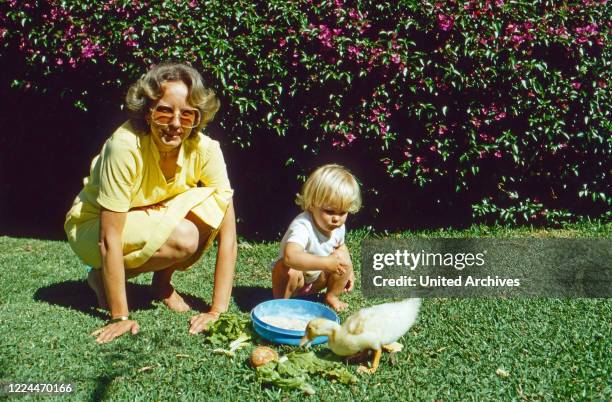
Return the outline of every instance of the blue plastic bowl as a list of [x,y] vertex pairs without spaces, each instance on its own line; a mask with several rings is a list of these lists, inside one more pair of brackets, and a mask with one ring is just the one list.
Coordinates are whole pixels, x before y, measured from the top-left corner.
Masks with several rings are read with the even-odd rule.
[[[297,299],[276,299],[261,303],[254,308],[251,312],[251,317],[255,331],[266,340],[278,344],[299,345],[301,338],[305,335],[305,331],[291,330],[274,326],[261,320],[261,317],[270,316],[281,316],[293,318],[298,318],[309,321],[315,318],[324,318],[340,323],[339,318],[335,312],[323,304]],[[327,342],[327,336],[322,336],[316,338],[311,344],[315,345]]]

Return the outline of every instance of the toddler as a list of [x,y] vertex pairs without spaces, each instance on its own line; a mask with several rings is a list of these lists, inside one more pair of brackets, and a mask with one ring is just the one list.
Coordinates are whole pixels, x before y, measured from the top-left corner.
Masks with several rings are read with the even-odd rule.
[[275,298],[287,298],[316,293],[326,288],[325,302],[337,312],[349,306],[338,298],[345,291],[352,291],[354,284],[354,274],[349,251],[344,242],[346,229],[344,224],[348,214],[357,212],[361,206],[361,198],[359,186],[354,176],[343,166],[332,164],[319,167],[314,171],[304,184],[295,202],[304,210],[291,223],[281,242],[279,256],[272,270],[273,293]]

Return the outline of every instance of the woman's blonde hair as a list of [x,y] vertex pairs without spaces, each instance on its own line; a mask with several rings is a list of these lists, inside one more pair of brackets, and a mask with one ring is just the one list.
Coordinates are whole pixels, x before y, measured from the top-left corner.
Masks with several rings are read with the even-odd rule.
[[335,164],[328,164],[318,168],[308,177],[296,199],[296,203],[305,211],[313,207],[331,207],[352,213],[357,212],[361,207],[362,202],[359,185],[353,174],[343,166]]
[[213,90],[206,87],[199,72],[186,64],[168,62],[159,64],[153,67],[129,88],[125,101],[132,124],[137,130],[148,131],[149,125],[146,118],[150,110],[163,95],[162,83],[176,81],[182,81],[188,88],[187,102],[199,110],[201,117],[199,125],[193,129],[190,135],[198,132],[206,126],[214,117],[219,108],[220,104]]

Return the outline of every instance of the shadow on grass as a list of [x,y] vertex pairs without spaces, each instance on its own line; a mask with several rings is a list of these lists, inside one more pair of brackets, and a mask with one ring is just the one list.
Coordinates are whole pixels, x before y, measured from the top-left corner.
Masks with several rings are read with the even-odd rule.
[[[94,293],[85,281],[66,281],[39,288],[34,295],[34,300],[46,302],[50,304],[62,306],[85,313],[98,318],[104,319],[108,319],[108,314],[97,307],[97,301]],[[149,286],[145,285],[132,283],[128,282],[126,288],[127,292],[128,304],[131,311],[140,310],[147,310],[155,308],[153,302],[157,300],[153,296]],[[202,299],[188,294],[180,293],[186,302],[193,308],[200,311],[206,311],[210,308]]]
[[264,301],[273,299],[272,289],[259,286],[235,286],[232,292],[234,300],[240,311],[245,312],[250,312],[255,306]]
[[108,397],[109,389],[113,381],[116,377],[106,375],[98,378],[96,382],[96,386],[92,394],[92,399],[90,400],[97,401],[106,400]]
[[[108,318],[106,313],[97,308],[97,301],[94,293],[85,281],[66,281],[39,288],[34,295],[34,300],[65,307],[75,310],[80,311],[93,316],[104,319]],[[151,294],[148,286],[138,284],[128,283],[126,288],[128,297],[128,304],[131,310],[136,310],[151,309],[154,307],[152,303],[154,299]]]
[[[235,286],[232,292],[234,300],[240,311],[245,312],[249,312],[260,303],[273,299],[272,289],[259,286]],[[298,297],[296,298],[299,299],[322,303],[323,303],[323,293],[319,293],[311,295]]]

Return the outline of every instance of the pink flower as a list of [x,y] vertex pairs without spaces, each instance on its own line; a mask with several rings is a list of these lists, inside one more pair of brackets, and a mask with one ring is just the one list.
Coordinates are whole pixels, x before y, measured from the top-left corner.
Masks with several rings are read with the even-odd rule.
[[429,149],[431,150],[429,151],[435,152],[437,151],[437,147],[434,145],[432,145]]
[[354,57],[358,57],[361,53],[361,51],[357,47],[353,45],[349,45],[347,49],[348,53],[354,56]]
[[415,159],[416,163],[419,164],[420,164],[426,160],[425,157],[417,156]]
[[352,143],[356,138],[352,133],[347,133],[345,136],[345,137],[348,142],[348,143]]
[[287,43],[285,39],[283,38],[282,37],[279,41],[279,45],[280,47],[284,47],[286,44]]
[[581,88],[581,83],[579,82],[573,82],[571,85],[573,89],[578,90]]
[[504,119],[506,116],[506,112],[500,112],[500,113],[496,115],[494,119],[497,121]]
[[351,19],[360,19],[360,15],[359,14],[356,10],[352,9],[350,10],[349,10],[348,14]]
[[61,58],[57,58],[56,63],[58,65],[63,65],[63,60]]
[[501,158],[502,156],[502,152],[498,150],[498,152],[497,150],[494,154],[494,156],[497,158]]
[[451,30],[453,28],[454,22],[454,17],[452,16],[447,16],[443,14],[438,14],[437,16],[438,22],[438,26],[441,30],[446,32]]
[[84,40],[83,39],[82,44],[83,46],[81,50],[81,54],[83,58],[91,58],[95,56],[97,50],[98,51],[99,50],[99,46],[91,41],[92,40],[88,38]]
[[438,128],[438,134],[441,136],[445,135],[448,130],[449,129],[445,126],[443,125]]
[[197,1],[195,0],[191,0],[189,3],[189,7],[191,8],[195,8],[197,5]]
[[399,64],[401,60],[400,56],[396,54],[393,54],[391,57],[391,61],[396,64]]

